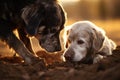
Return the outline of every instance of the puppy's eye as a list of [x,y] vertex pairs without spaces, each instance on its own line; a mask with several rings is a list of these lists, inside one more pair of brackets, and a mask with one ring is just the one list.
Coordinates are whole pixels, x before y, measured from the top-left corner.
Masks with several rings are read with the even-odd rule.
[[82,40],[78,40],[77,43],[79,44],[83,44],[85,42]]

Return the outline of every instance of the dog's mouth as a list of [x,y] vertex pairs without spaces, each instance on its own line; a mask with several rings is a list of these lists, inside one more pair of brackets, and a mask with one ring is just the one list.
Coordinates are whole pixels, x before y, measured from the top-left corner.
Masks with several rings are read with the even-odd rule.
[[46,51],[51,52],[60,51],[61,49],[61,47],[59,46],[52,46],[48,45],[40,44],[42,48],[44,48]]
[[61,50],[61,46],[59,40],[57,38],[53,38],[49,39],[51,38],[47,38],[45,39],[41,39],[39,42],[40,46],[45,49],[45,50],[49,52],[53,52],[60,51]]
[[38,34],[35,36],[38,40],[39,41],[39,45],[44,49],[49,52],[54,52],[62,50],[61,49],[61,47],[59,37],[59,33],[48,33],[43,31],[42,33]]
[[79,61],[75,61],[71,58],[67,57],[69,58],[65,58],[66,63],[79,64],[83,63],[84,64],[93,64],[93,58],[91,57],[86,57],[88,56],[85,57]]
[[93,64],[93,59],[88,59],[90,60],[86,59],[84,59],[80,61],[67,60],[66,59],[66,63],[79,64]]

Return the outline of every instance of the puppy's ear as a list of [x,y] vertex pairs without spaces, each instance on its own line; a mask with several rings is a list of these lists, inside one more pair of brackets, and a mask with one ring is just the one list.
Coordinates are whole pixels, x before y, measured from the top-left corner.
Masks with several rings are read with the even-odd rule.
[[93,49],[95,52],[96,53],[101,49],[104,43],[105,37],[105,32],[102,30],[99,31],[95,29],[93,29],[93,32],[92,39],[93,37],[92,42],[93,42],[92,45]]
[[41,8],[33,5],[30,6],[28,6],[23,9],[22,16],[21,16],[25,23],[26,24],[25,29],[28,34],[32,36],[36,34],[37,32],[37,30],[40,24],[42,19],[43,13],[44,8],[40,7],[42,8],[41,11],[39,11],[40,9]]

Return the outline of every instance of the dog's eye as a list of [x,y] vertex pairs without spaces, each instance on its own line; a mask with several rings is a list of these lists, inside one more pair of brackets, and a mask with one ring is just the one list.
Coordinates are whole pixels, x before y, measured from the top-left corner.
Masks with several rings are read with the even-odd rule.
[[45,28],[45,26],[40,26],[38,29],[38,34],[42,34]]
[[78,40],[77,43],[79,44],[83,44],[85,42],[82,40]]

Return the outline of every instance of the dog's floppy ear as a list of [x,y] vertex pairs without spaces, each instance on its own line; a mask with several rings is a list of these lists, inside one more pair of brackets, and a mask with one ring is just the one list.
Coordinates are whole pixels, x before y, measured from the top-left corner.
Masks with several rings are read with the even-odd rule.
[[92,34],[92,39],[93,37],[92,42],[93,51],[95,51],[95,53],[99,52],[99,51],[102,47],[104,43],[105,37],[105,32],[101,30],[97,31],[99,30],[93,29]]
[[[33,5],[29,6],[28,6],[23,9],[22,16],[21,16],[24,21],[26,25],[25,28],[27,33],[32,36],[36,34],[37,32],[37,30],[40,24],[44,13],[44,9],[40,6],[36,6]],[[42,8],[41,11],[40,10],[39,12],[40,8]]]

